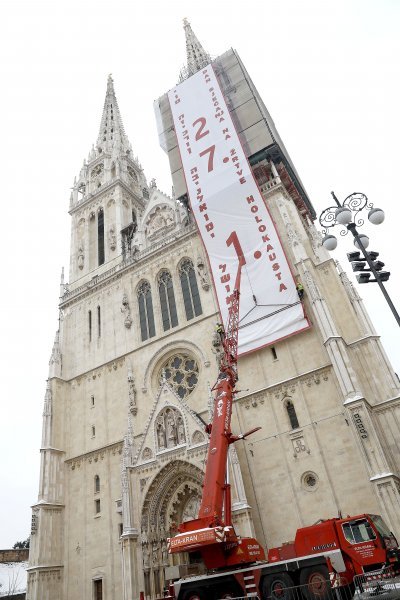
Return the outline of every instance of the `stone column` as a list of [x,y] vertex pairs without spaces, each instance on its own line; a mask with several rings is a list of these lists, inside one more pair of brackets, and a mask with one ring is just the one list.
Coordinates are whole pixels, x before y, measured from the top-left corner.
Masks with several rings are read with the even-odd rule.
[[138,531],[132,527],[130,532],[124,532],[121,537],[122,560],[123,580],[123,600],[139,600],[140,592],[144,590],[144,584],[142,570],[139,573],[138,565],[141,564],[141,559],[140,552],[138,552]]

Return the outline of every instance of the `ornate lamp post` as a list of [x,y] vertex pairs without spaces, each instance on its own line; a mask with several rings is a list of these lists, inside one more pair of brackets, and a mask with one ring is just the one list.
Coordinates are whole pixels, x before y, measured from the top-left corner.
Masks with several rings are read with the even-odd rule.
[[[354,244],[363,253],[364,259],[360,258],[360,252],[347,253],[349,260],[352,264],[353,271],[358,271],[357,279],[359,283],[377,282],[399,326],[400,326],[400,318],[382,282],[389,280],[390,272],[380,271],[385,264],[376,260],[379,253],[365,251],[369,244],[369,238],[364,234],[359,234],[356,226],[363,226],[364,220],[357,214],[364,209],[369,209],[368,220],[373,224],[381,224],[385,219],[384,211],[374,207],[365,194],[361,193],[354,193],[348,196],[341,205],[334,192],[330,192],[337,205],[325,209],[318,218],[323,229],[324,237],[321,244],[330,252],[337,247],[337,238],[327,232],[332,226],[340,225],[345,228],[340,230],[340,235],[344,236],[350,231],[354,237]],[[370,269],[364,269],[366,261]],[[370,279],[371,272],[376,279]]]

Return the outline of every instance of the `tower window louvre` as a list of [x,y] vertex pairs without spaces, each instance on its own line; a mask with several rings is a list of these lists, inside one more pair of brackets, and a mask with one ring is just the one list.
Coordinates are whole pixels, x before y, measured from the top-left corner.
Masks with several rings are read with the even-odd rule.
[[90,309],[88,312],[88,318],[89,336],[89,343],[92,339],[92,312]]
[[175,299],[171,274],[167,271],[163,271],[160,275],[158,281],[163,327],[165,332],[172,327],[178,326],[178,322]]
[[98,329],[98,336],[100,339],[101,335],[101,311],[100,306],[97,306],[97,311]]
[[299,423],[295,409],[293,402],[287,400],[286,404],[286,408],[292,429],[296,429],[299,428]]
[[98,265],[103,265],[105,260],[104,237],[104,213],[101,208],[98,213]]
[[103,600],[103,592],[102,579],[98,579],[93,581],[93,592],[94,592],[93,596],[94,600]]
[[187,320],[191,319],[195,316],[202,314],[202,310],[199,292],[195,272],[192,261],[189,259],[185,259],[180,266],[180,276],[183,298]]
[[141,332],[141,337],[142,341],[155,336],[155,329],[153,307],[151,289],[150,284],[145,280],[139,287],[137,292],[139,308],[139,313]]

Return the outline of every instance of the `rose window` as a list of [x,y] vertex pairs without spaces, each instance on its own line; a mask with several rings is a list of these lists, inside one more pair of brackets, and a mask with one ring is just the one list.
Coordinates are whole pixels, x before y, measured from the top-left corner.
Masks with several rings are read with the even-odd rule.
[[198,382],[198,376],[199,370],[196,362],[190,355],[178,353],[169,358],[163,365],[160,371],[159,377],[160,383],[164,376],[167,382],[182,399],[186,398],[194,389]]

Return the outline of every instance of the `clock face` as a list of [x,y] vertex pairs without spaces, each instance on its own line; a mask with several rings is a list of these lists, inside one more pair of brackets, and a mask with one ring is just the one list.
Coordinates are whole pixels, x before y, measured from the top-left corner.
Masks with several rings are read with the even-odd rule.
[[104,165],[103,163],[99,163],[99,164],[95,166],[91,172],[91,177],[94,178],[99,177],[102,173],[104,169]]

